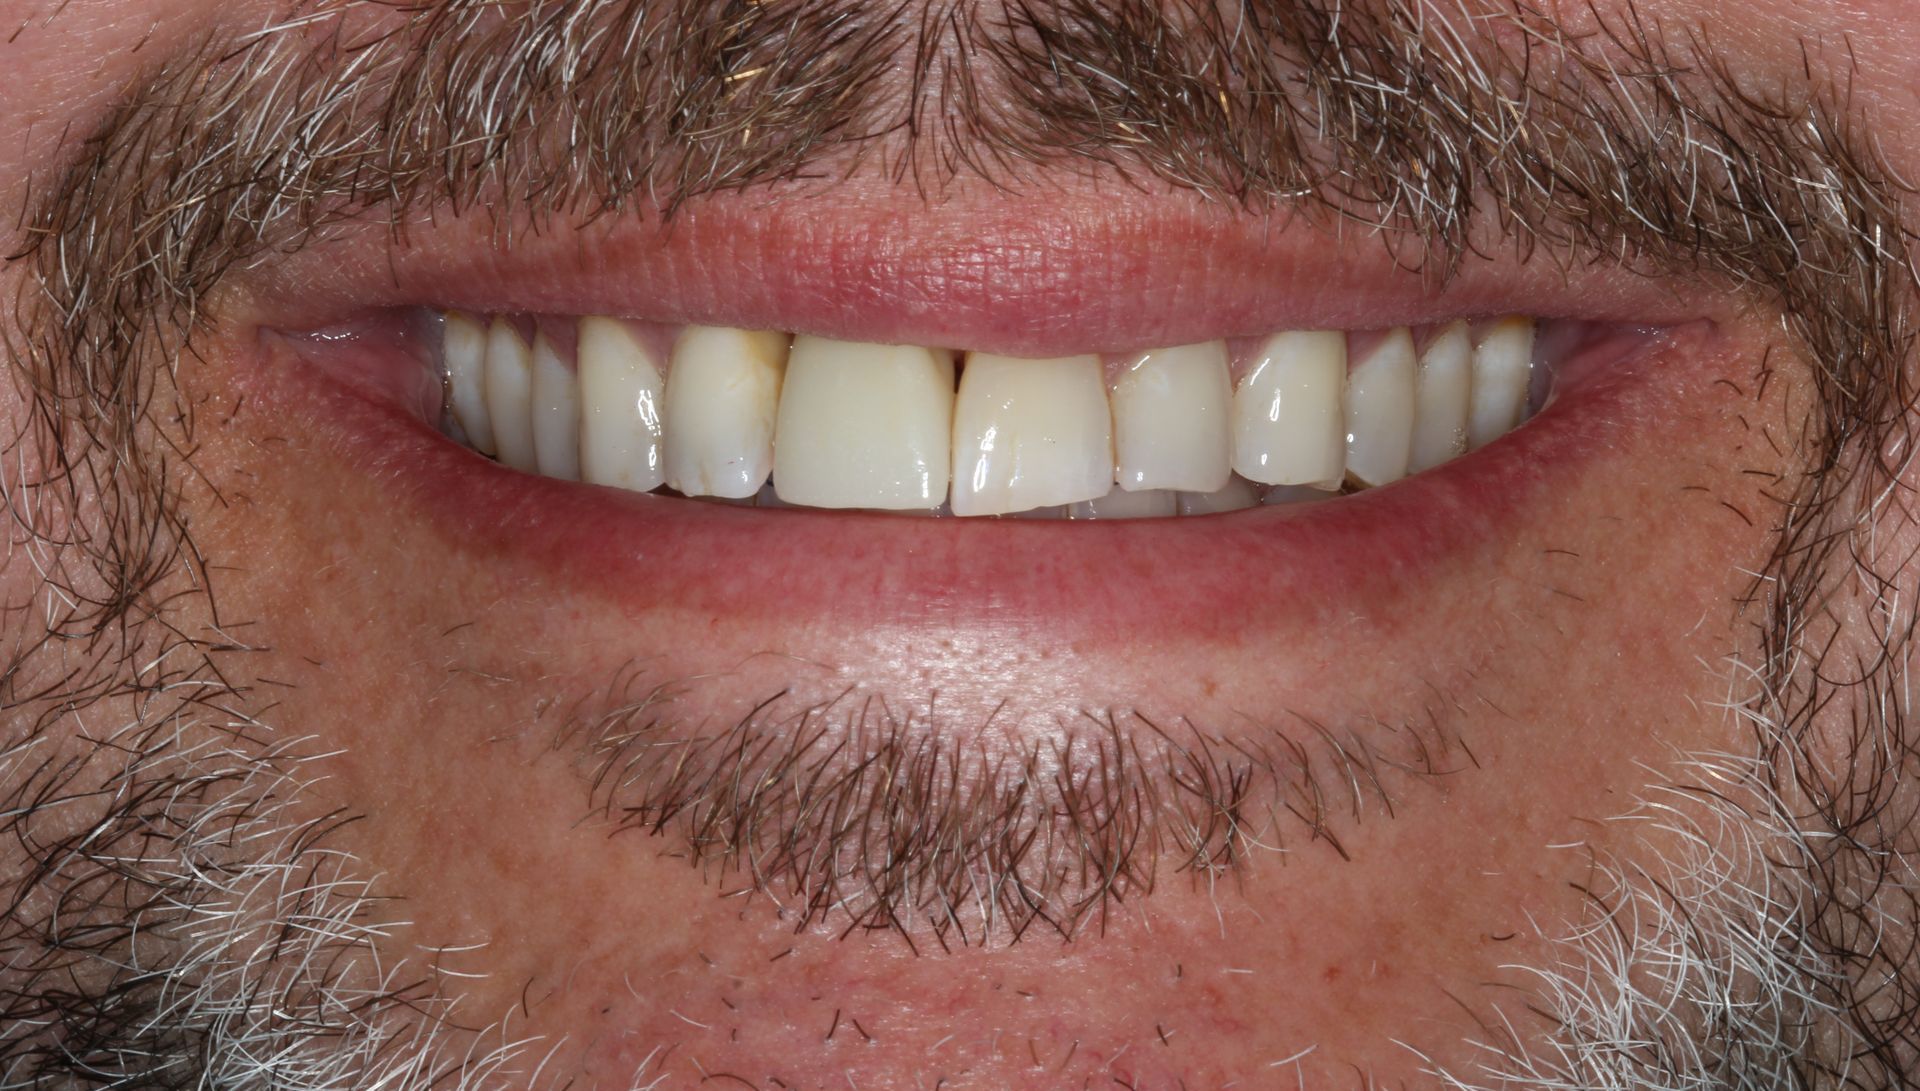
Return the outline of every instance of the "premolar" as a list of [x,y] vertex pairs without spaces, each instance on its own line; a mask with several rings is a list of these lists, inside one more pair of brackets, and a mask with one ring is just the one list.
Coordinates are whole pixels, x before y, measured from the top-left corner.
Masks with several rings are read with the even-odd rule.
[[496,318],[488,331],[485,376],[485,386],[489,420],[499,460],[511,468],[528,472],[538,472],[537,457],[533,431],[531,350],[517,330],[504,318]]

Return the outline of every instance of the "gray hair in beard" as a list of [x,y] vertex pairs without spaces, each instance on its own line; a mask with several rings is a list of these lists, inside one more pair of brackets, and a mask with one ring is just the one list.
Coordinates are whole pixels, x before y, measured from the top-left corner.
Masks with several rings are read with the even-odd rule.
[[[1499,51],[1462,11],[1424,0],[1362,4],[1096,0],[883,6],[808,0],[776,20],[751,2],[600,0],[522,6],[458,0],[414,8],[347,2],[290,8],[287,21],[161,66],[32,197],[23,254],[34,279],[15,302],[9,371],[35,409],[6,450],[12,562],[36,565],[41,594],[14,615],[0,698],[0,830],[9,838],[0,933],[0,1086],[283,1087],[299,1091],[539,1084],[559,1044],[515,1040],[510,1027],[467,1028],[436,985],[434,958],[386,964],[378,941],[402,912],[328,843],[338,817],[295,823],[286,815],[321,740],[284,735],[249,671],[242,628],[221,618],[178,504],[192,418],[156,362],[187,349],[204,304],[233,266],[319,240],[334,223],[475,205],[605,214],[803,176],[822,165],[877,161],[922,188],[972,176],[1017,188],[1033,169],[1097,168],[1250,206],[1368,222],[1406,260],[1444,276],[1490,233],[1567,262],[1607,255],[1647,274],[1696,276],[1743,288],[1778,309],[1815,372],[1819,402],[1789,441],[1806,454],[1807,475],[1781,486],[1778,554],[1741,608],[1756,646],[1728,706],[1753,724],[1751,753],[1677,759],[1625,821],[1648,824],[1648,851],[1592,864],[1590,920],[1540,923],[1562,955],[1486,998],[1482,1064],[1439,1076],[1462,1088],[1895,1088],[1917,1067],[1915,730],[1905,717],[1914,574],[1881,543],[1904,525],[1913,292],[1896,182],[1863,147],[1841,92],[1819,87],[1764,94],[1742,84],[1701,44],[1624,17],[1576,40],[1524,5],[1497,13],[1523,45]],[[649,1057],[635,1084],[662,1079]]]

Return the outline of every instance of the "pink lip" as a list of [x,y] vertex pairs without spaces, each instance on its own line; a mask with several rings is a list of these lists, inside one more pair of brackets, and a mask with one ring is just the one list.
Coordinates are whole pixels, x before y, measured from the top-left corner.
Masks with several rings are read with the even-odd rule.
[[1163,195],[1075,192],[1028,203],[997,194],[933,204],[848,183],[796,200],[765,196],[716,198],[684,211],[666,226],[622,215],[599,222],[517,226],[508,245],[483,217],[415,230],[396,252],[385,225],[375,225],[252,274],[248,300],[262,322],[283,329],[317,329],[348,319],[372,301],[484,312],[613,315],[673,325],[690,322],[814,334],[851,340],[934,345],[1033,357],[1135,350],[1296,329],[1369,329],[1511,313],[1655,326],[1675,326],[1708,313],[1701,290],[1591,266],[1562,270],[1545,257],[1526,264],[1474,260],[1445,283],[1399,266],[1380,239],[1352,224],[1331,232],[1297,220],[1265,220]]
[[1096,646],[1125,641],[1142,630],[1194,639],[1244,639],[1264,629],[1338,617],[1375,616],[1464,554],[1495,540],[1542,491],[1559,488],[1660,402],[1648,373],[1672,368],[1704,349],[1715,328],[1697,324],[1642,344],[1637,355],[1583,368],[1576,361],[1553,404],[1524,428],[1463,459],[1393,486],[1310,506],[1262,508],[1211,518],[1096,523],[942,519],[795,510],[760,511],[555,481],[508,470],[448,442],[399,400],[291,364],[284,346],[266,353],[258,394],[332,423],[350,462],[391,483],[400,505],[435,527],[451,547],[527,563],[546,580],[633,614],[666,608],[697,617],[807,625],[828,617],[851,630],[906,625],[925,631],[989,628]]

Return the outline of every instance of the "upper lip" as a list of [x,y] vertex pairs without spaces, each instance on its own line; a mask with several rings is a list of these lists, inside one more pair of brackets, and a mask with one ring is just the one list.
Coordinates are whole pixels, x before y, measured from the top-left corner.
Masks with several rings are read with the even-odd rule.
[[367,306],[422,305],[492,313],[604,314],[651,321],[779,330],[859,341],[929,345],[1030,357],[1129,351],[1294,329],[1367,329],[1514,313],[1664,327],[1712,315],[1725,304],[1706,289],[1631,274],[1616,266],[1538,254],[1522,262],[1487,244],[1443,278],[1444,254],[1354,223],[1316,224],[1282,215],[1263,217],[1193,198],[1077,187],[1034,202],[992,190],[929,203],[908,191],[872,190],[850,183],[803,194],[743,194],[705,199],[664,220],[657,216],[545,217],[509,222],[482,213],[405,228],[404,245],[395,245],[392,224],[363,221],[328,244],[252,270],[243,280],[252,320],[281,329],[314,329],[349,320]]

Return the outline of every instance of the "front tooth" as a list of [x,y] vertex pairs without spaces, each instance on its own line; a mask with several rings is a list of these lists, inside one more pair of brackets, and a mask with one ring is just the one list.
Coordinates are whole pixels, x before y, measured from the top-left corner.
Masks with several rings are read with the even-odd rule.
[[1343,401],[1347,377],[1347,347],[1345,334],[1334,331],[1296,331],[1278,334],[1264,344],[1234,397],[1233,470],[1251,481],[1268,484],[1335,484],[1343,477],[1346,455],[1346,423]]
[[964,368],[954,418],[953,511],[958,516],[997,515],[1084,501],[1106,496],[1114,482],[1112,417],[1098,356],[1043,360],[1022,360],[986,354],[972,354]]
[[1195,516],[1231,512],[1258,506],[1261,501],[1260,491],[1254,484],[1243,478],[1235,476],[1221,489],[1210,492],[1183,492],[1178,495],[1179,514],[1183,516]]
[[443,356],[448,375],[450,408],[469,444],[479,452],[491,456],[497,451],[488,414],[485,383],[487,332],[485,327],[465,314],[450,311],[445,317],[443,331]]
[[583,478],[590,483],[647,493],[663,485],[662,432],[663,381],[652,354],[625,324],[612,318],[583,318],[578,331],[577,369],[583,407],[581,453]]
[[1416,419],[1410,470],[1416,473],[1431,469],[1466,452],[1472,383],[1472,341],[1466,322],[1455,322],[1440,331],[1420,359]]
[[499,460],[511,468],[529,472],[537,472],[537,460],[532,421],[532,372],[530,347],[506,320],[497,317],[489,330],[487,341],[486,388],[489,417]]
[[1226,344],[1219,341],[1149,352],[1124,371],[1113,388],[1112,406],[1118,482],[1124,490],[1183,490],[1209,492],[1223,488],[1231,472],[1232,437],[1228,425],[1233,395]]
[[536,334],[533,350],[532,423],[538,472],[544,476],[567,480],[578,480],[580,476],[580,426],[581,398],[576,376],[544,334]]
[[768,479],[774,464],[774,431],[787,359],[788,340],[783,334],[708,327],[690,327],[682,334],[674,350],[666,397],[666,482],[684,495],[741,498],[753,496]]
[[1384,485],[1405,476],[1410,465],[1417,380],[1417,353],[1409,330],[1404,327],[1393,329],[1353,367],[1348,380],[1347,429],[1347,474],[1366,486]]
[[1477,449],[1518,426],[1529,390],[1535,327],[1531,319],[1509,316],[1488,329],[1473,354],[1473,392],[1469,436],[1470,447]]
[[1068,518],[1076,520],[1101,520],[1163,518],[1178,514],[1177,493],[1164,490],[1126,491],[1121,488],[1116,488],[1103,497],[1069,505]]
[[776,420],[773,479],[779,499],[789,504],[825,508],[932,509],[941,505],[947,493],[951,451],[955,369],[951,353],[915,347],[860,344],[801,335],[793,342]]

